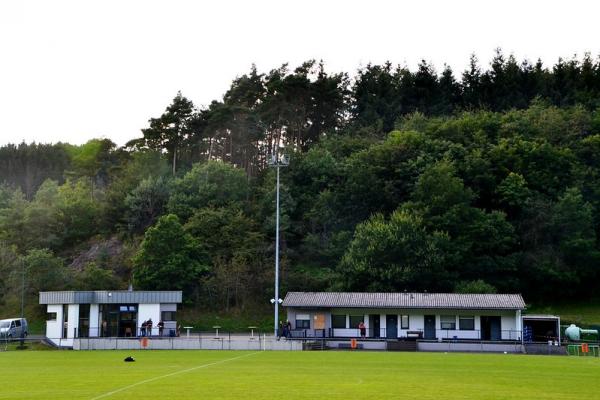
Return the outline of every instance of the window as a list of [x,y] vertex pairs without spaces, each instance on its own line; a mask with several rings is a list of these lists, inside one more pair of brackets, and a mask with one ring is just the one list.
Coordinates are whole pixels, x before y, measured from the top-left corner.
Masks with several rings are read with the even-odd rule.
[[16,323],[16,327],[20,327],[21,325],[21,321],[20,320],[16,320],[15,323]]
[[441,316],[440,317],[440,321],[441,329],[444,330],[455,330],[456,328],[456,316],[452,315],[451,316],[447,315],[443,315]]
[[364,319],[364,316],[362,315],[355,316],[351,315],[350,318],[350,324],[349,328],[353,328],[357,329],[361,321],[362,323]]
[[89,337],[89,324],[90,308],[90,304],[80,304],[79,307],[79,337]]
[[333,315],[331,316],[332,320],[332,328],[341,329],[346,328],[346,315]]
[[474,320],[474,316],[459,316],[459,329],[462,330],[473,330],[475,329]]
[[297,314],[296,317],[296,329],[309,329],[310,327],[310,316],[307,314]]
[[163,311],[161,314],[161,319],[164,321],[176,321],[176,312],[174,311]]
[[401,329],[409,329],[409,316],[407,315],[401,315],[400,319],[401,321]]

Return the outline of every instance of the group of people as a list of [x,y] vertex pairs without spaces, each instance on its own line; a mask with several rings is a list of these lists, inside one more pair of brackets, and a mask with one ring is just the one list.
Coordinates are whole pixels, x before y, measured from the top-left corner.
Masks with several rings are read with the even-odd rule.
[[[141,323],[140,332],[141,336],[152,336],[152,332],[153,322],[151,318]],[[156,326],[157,326],[158,330],[158,334],[159,336],[163,336],[164,327],[164,323],[161,319]]]
[[291,322],[288,320],[284,325],[282,321],[279,322],[279,337],[291,338],[291,332],[292,328],[291,326]]

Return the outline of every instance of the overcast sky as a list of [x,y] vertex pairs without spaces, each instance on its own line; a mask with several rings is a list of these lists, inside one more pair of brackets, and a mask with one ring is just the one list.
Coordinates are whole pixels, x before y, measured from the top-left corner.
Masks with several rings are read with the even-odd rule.
[[474,0],[436,1],[354,1],[350,0],[254,1],[48,1],[0,0],[0,144],[25,141],[83,143],[93,137],[108,137],[120,145],[139,135],[149,118],[159,116],[179,90],[198,106],[207,105],[213,99],[220,99],[235,76],[248,72],[253,62],[262,73],[289,61],[292,67],[308,59],[323,59],[329,72],[345,71],[354,74],[357,68],[369,62],[380,63],[388,60],[415,68],[421,58],[433,62],[439,72],[446,62],[459,74],[465,68],[470,54],[475,52],[486,68],[497,46],[519,58],[541,59],[549,66],[561,56],[569,57],[589,51],[595,56],[600,54],[600,6],[593,1],[541,1],[529,0],[478,1]]

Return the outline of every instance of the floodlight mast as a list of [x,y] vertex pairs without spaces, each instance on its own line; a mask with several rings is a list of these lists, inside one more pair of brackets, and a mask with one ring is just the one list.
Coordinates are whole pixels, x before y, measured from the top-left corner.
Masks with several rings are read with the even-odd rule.
[[290,164],[288,160],[285,156],[280,159],[278,153],[274,153],[269,163],[269,166],[276,168],[276,232],[275,255],[275,278],[274,289],[275,291],[272,303],[274,304],[274,337],[278,337],[279,305],[282,301],[279,297],[279,228],[280,204],[280,197],[279,193],[280,183],[280,167],[286,167]]

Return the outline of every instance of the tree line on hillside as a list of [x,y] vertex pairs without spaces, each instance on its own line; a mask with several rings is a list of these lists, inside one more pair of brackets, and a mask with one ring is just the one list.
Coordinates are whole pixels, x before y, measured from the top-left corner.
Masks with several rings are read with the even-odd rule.
[[29,309],[38,313],[35,297],[40,290],[124,288],[181,289],[188,304],[220,310],[268,307],[273,281],[275,176],[267,166],[270,156],[284,150],[290,157],[290,166],[282,170],[281,204],[282,290],[521,292],[529,299],[583,298],[600,289],[600,110],[596,103],[600,86],[600,66],[586,55],[583,60],[560,61],[550,70],[498,54],[487,71],[480,71],[474,59],[459,83],[447,67],[440,76],[424,61],[414,73],[402,67],[367,65],[351,82],[347,74],[327,74],[322,64],[307,62],[290,73],[286,65],[263,75],[255,70],[235,80],[223,99],[201,110],[179,93],[161,116],[151,119],[140,137],[119,148],[107,139],[94,139],[81,146],[31,144],[9,145],[0,148],[0,303],[6,312],[18,309],[23,273]]

